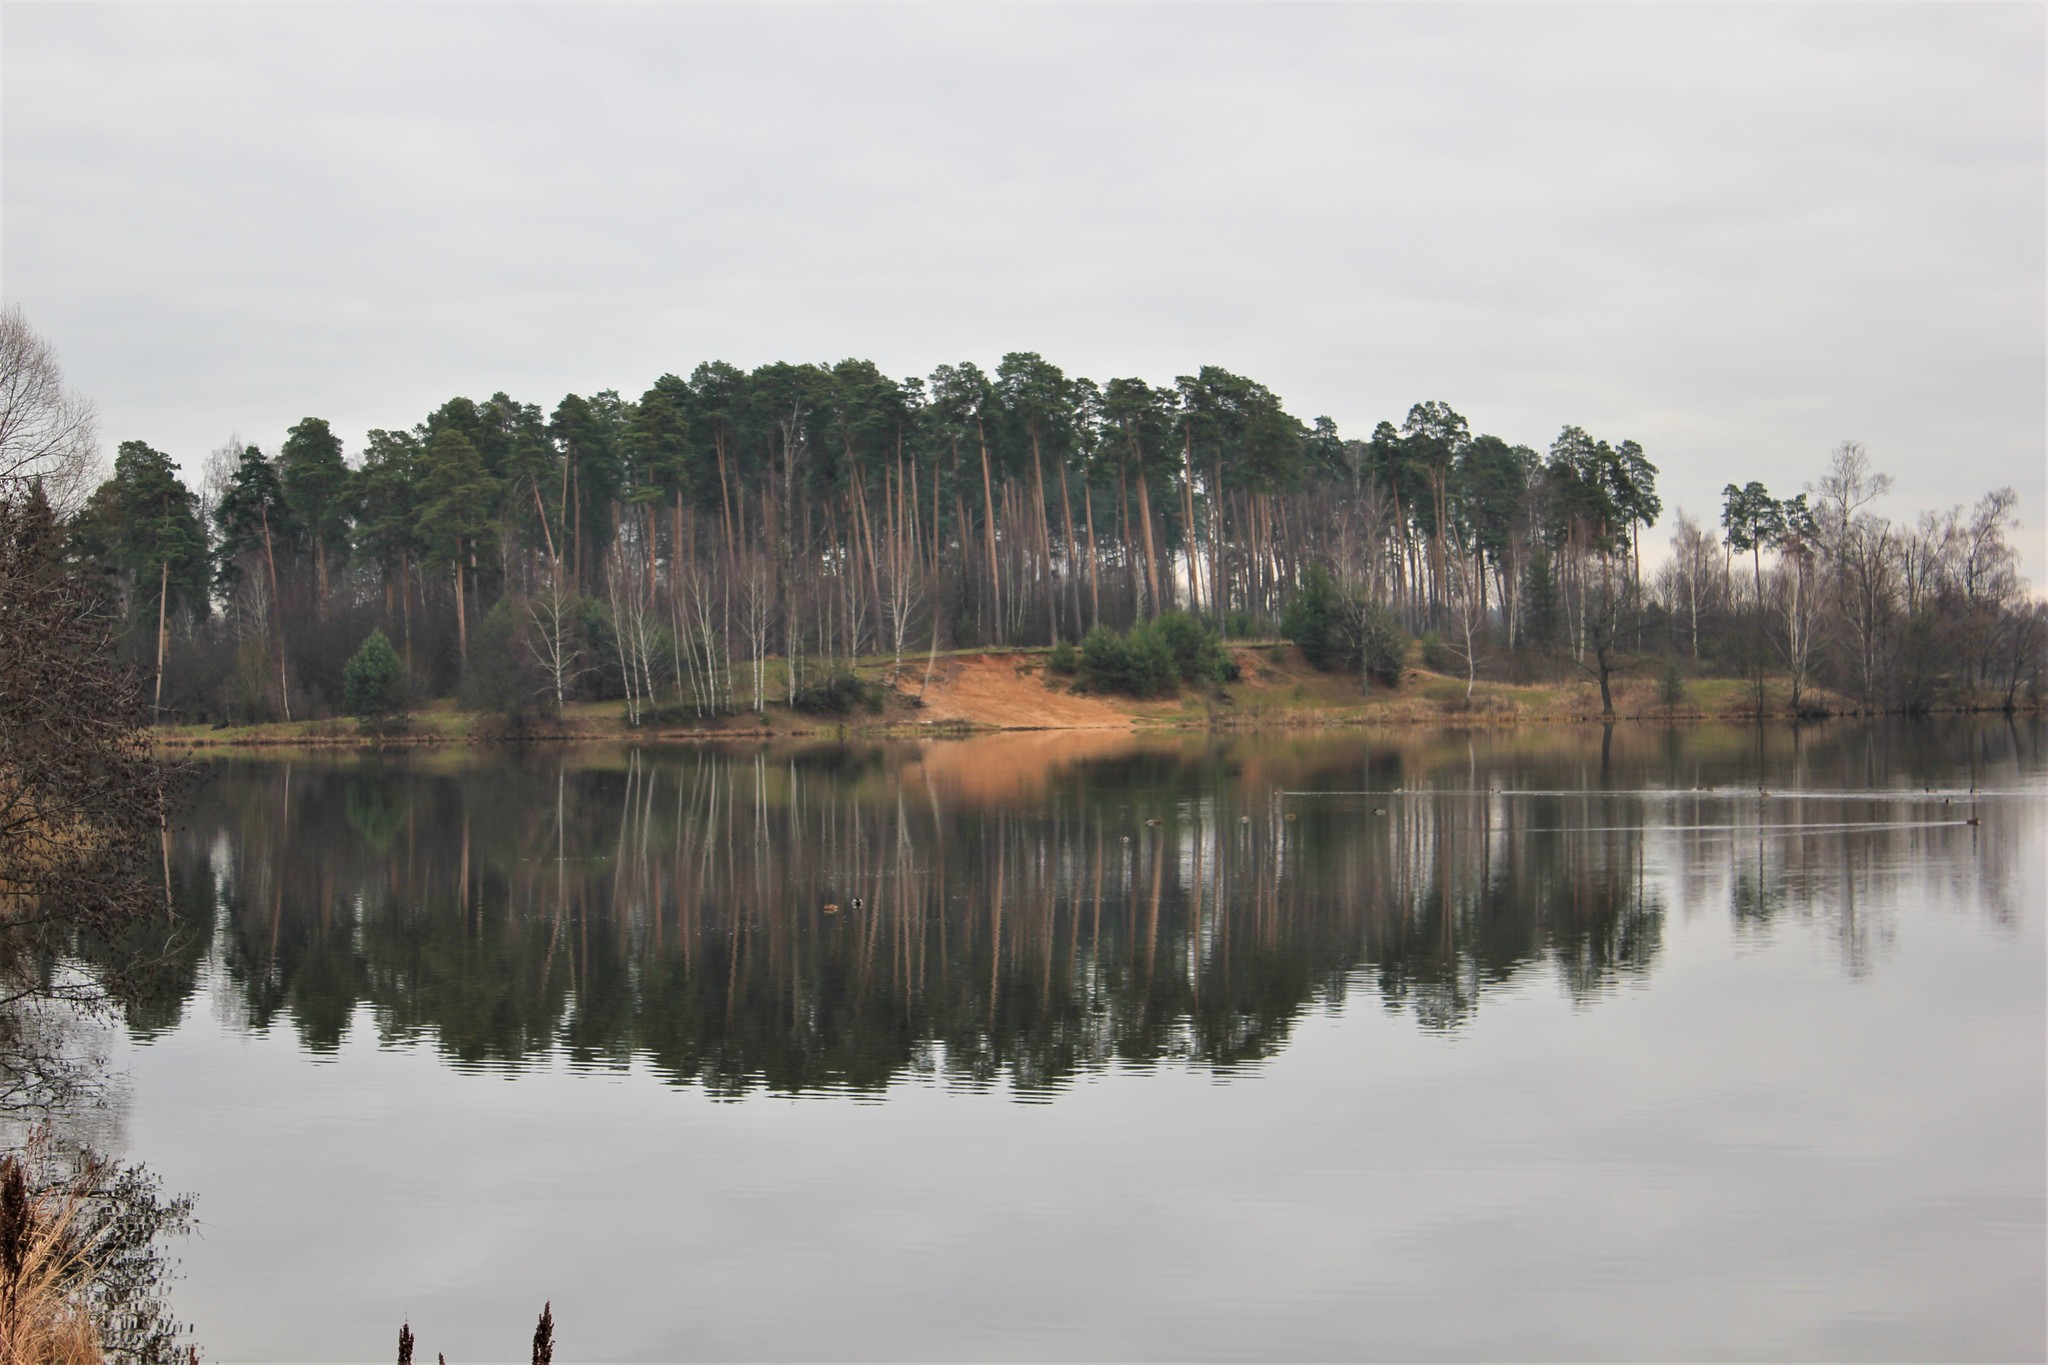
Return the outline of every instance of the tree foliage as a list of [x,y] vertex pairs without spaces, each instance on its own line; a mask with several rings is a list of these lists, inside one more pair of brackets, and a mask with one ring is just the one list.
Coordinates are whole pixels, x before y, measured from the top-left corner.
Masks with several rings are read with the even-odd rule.
[[1169,611],[1124,633],[1100,626],[1088,632],[1079,650],[1078,673],[1083,686],[1091,690],[1146,698],[1170,693],[1184,683],[1220,683],[1236,676],[1236,670],[1213,626],[1182,611]]
[[[1317,659],[1343,634],[1346,668],[1398,678],[1395,643],[1433,631],[1466,679],[1653,672],[1641,656],[1674,649],[1761,679],[1768,670],[1896,699],[1909,659],[1926,659],[1924,694],[1959,696],[1989,684],[2013,692],[2039,665],[1997,557],[2011,519],[1958,517],[1923,535],[1882,525],[1852,488],[1841,500],[1774,498],[1762,484],[1730,485],[1721,541],[1695,527],[1680,597],[1645,571],[1644,533],[1665,515],[1656,466],[1642,444],[1565,424],[1546,445],[1477,430],[1452,404],[1431,397],[1351,438],[1326,417],[1304,420],[1258,380],[1209,364],[1170,379],[1078,377],[1034,351],[898,379],[863,358],[741,367],[713,361],[663,374],[636,398],[605,389],[539,405],[504,394],[449,398],[412,425],[368,431],[349,466],[339,434],[314,417],[294,425],[274,460],[247,446],[210,487],[211,516],[196,528],[172,466],[143,442],[70,527],[75,558],[102,571],[138,663],[162,646],[166,712],[320,715],[342,704],[343,641],[381,627],[427,695],[462,695],[478,659],[470,637],[510,601],[525,655],[541,659],[549,698],[621,697],[629,714],[722,713],[795,698],[880,653],[896,663],[920,647],[1070,644],[1184,613],[1234,637],[1294,636]],[[1907,631],[1892,621],[1916,617],[1953,559],[1967,610]],[[1706,542],[1748,560],[1747,584],[1710,572]],[[1969,635],[1967,670],[1933,668],[1958,629]],[[195,543],[213,558],[195,575]]]
[[1313,563],[1305,573],[1302,589],[1290,603],[1282,622],[1282,634],[1301,649],[1311,664],[1321,670],[1358,674],[1363,685],[1376,681],[1388,686],[1398,686],[1408,657],[1408,637],[1398,621],[1382,606],[1338,586],[1325,566]]
[[344,706],[349,714],[362,718],[381,718],[404,708],[407,692],[403,663],[382,630],[373,630],[347,664],[344,671]]

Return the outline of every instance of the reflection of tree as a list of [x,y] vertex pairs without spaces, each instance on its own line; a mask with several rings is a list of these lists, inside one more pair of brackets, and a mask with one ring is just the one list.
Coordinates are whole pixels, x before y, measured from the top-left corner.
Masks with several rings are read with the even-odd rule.
[[306,1046],[317,1052],[337,1048],[362,985],[362,959],[353,941],[354,920],[340,900],[358,890],[367,894],[376,859],[356,859],[359,841],[346,836],[346,788],[326,774],[308,781],[295,764],[265,771],[265,781],[229,788],[237,823],[269,832],[265,842],[232,841],[230,866],[221,877],[220,904],[234,930],[223,943],[223,965],[239,989],[250,1025],[264,1029],[287,1011]]
[[1745,856],[1738,852],[1731,881],[1730,904],[1733,915],[1740,924],[1763,925],[1777,917],[1788,905],[1788,896],[1781,862],[1774,867],[1762,839],[1758,839],[1753,850]]
[[1368,957],[1377,963],[1380,994],[1391,1008],[1411,1003],[1420,1022],[1434,1027],[1454,1027],[1474,1011],[1483,991],[1540,962],[1552,962],[1575,1000],[1595,998],[1621,977],[1643,974],[1661,944],[1662,904],[1637,884],[1644,818],[1640,799],[1590,792],[1571,797],[1542,796],[1507,802],[1469,790],[1449,795],[1416,794],[1400,804],[1417,812],[1409,819],[1374,817],[1402,848],[1393,860],[1392,908],[1377,919]]
[[[1371,965],[1383,992],[1449,1024],[1468,1011],[1481,985],[1556,954],[1570,933],[1592,945],[1628,937],[1606,923],[1627,907],[1627,895],[1556,889],[1557,875],[1581,876],[1578,854],[1559,858],[1554,839],[1469,831],[1455,805],[1414,805],[1362,840],[1336,809],[1287,820],[1213,752],[1085,766],[1029,804],[955,804],[934,784],[904,780],[903,755],[839,748],[796,754],[706,752],[606,773],[508,762],[436,779],[408,770],[372,774],[303,764],[262,768],[209,787],[181,846],[180,869],[227,850],[208,892],[224,908],[222,962],[254,1027],[286,1014],[311,1049],[336,1047],[358,1005],[368,1002],[387,1037],[427,1036],[464,1063],[514,1063],[558,1043],[577,1064],[614,1066],[641,1055],[667,1075],[721,1092],[877,1087],[932,1066],[961,1082],[1056,1086],[1079,1070],[1171,1059],[1224,1067],[1273,1055],[1306,1006],[1341,998],[1353,971]],[[1576,906],[1559,930],[1525,923],[1544,897]],[[1494,859],[1482,882],[1467,865]]]
[[351,775],[348,781],[346,811],[349,824],[375,852],[385,852],[404,824],[403,785],[389,780],[389,774],[373,771]]
[[[1770,838],[1759,861],[1754,797],[1693,796],[1693,787],[1752,780],[1756,748],[1706,731],[1682,744],[1620,731],[1612,739],[1618,771],[1651,770],[1650,791],[1602,789],[1597,736],[1545,751],[1516,738],[1481,764],[1470,743],[1209,741],[1146,745],[1069,764],[1000,799],[968,799],[933,751],[910,745],[699,751],[612,763],[551,755],[457,765],[450,771],[257,764],[207,788],[180,850],[179,878],[196,886],[214,848],[226,972],[254,1025],[285,1015],[312,1049],[333,1048],[362,1004],[387,1038],[426,1038],[463,1064],[512,1065],[559,1048],[578,1066],[621,1066],[633,1059],[717,1093],[880,1087],[930,1071],[960,1083],[1055,1088],[1080,1071],[1169,1060],[1226,1068],[1276,1054],[1302,1013],[1362,986],[1427,1028],[1459,1027],[1501,983],[1549,972],[1581,1003],[1645,975],[1661,951],[1667,894],[1721,886],[1735,915],[1881,896],[1867,857],[1846,884],[1840,834]],[[1647,876],[1646,839],[1666,824],[1684,832],[1669,877]],[[1809,750],[1794,756],[1821,781],[1863,757]]]
[[77,945],[78,956],[112,984],[108,1002],[119,1008],[131,1035],[150,1039],[177,1025],[198,981],[200,965],[206,956],[218,893],[216,868],[203,851],[186,846],[177,850],[169,868],[172,913],[133,919],[98,933],[82,935]]

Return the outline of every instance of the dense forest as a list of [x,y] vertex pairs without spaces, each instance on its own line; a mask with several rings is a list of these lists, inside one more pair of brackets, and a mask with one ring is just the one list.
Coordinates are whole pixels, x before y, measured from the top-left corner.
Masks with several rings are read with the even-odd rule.
[[103,584],[160,718],[211,722],[318,717],[344,709],[348,661],[380,631],[409,702],[447,695],[504,714],[554,710],[574,699],[624,697],[629,715],[712,716],[829,694],[863,657],[903,671],[933,649],[1051,645],[1183,611],[1227,638],[1297,637],[1328,667],[1358,667],[1376,621],[1421,640],[1429,664],[1469,679],[1608,678],[1618,670],[1790,679],[1795,710],[1819,688],[1863,706],[1911,709],[1958,701],[2013,703],[2040,683],[2045,615],[2018,575],[2012,491],[1903,525],[1877,510],[1889,484],[1855,443],[1840,445],[1797,494],[1730,483],[1717,518],[1676,515],[1669,556],[1643,553],[1665,510],[1646,451],[1566,425],[1545,451],[1479,433],[1444,402],[1423,402],[1359,440],[1291,414],[1266,386],[1212,366],[1171,383],[1073,378],[1036,354],[1010,353],[989,373],[968,362],[897,381],[870,363],[701,365],[687,378],[665,374],[635,401],[611,391],[565,397],[548,411],[501,394],[449,400],[411,427],[371,430],[355,450],[323,419],[301,420],[272,452],[235,439],[200,460],[194,488],[173,456],[137,439],[120,442],[111,477],[76,503],[68,528],[72,561]]

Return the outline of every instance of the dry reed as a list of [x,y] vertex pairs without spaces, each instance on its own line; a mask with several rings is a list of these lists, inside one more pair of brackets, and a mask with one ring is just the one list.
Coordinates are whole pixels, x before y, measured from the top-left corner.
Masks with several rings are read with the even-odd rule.
[[97,1328],[78,1295],[93,1273],[90,1249],[75,1233],[76,1218],[90,1194],[85,1181],[75,1180],[48,1192],[31,1191],[23,1161],[10,1154],[0,1158],[0,1365],[97,1365],[104,1360]]

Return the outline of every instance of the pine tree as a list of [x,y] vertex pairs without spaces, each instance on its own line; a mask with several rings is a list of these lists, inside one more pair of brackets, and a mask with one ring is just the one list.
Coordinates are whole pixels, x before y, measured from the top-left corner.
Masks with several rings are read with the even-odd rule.
[[467,619],[465,581],[481,542],[488,540],[495,528],[494,508],[498,489],[473,442],[454,430],[445,430],[433,438],[426,451],[419,487],[419,536],[427,564],[451,570],[457,621],[458,649],[463,668],[467,667]]

